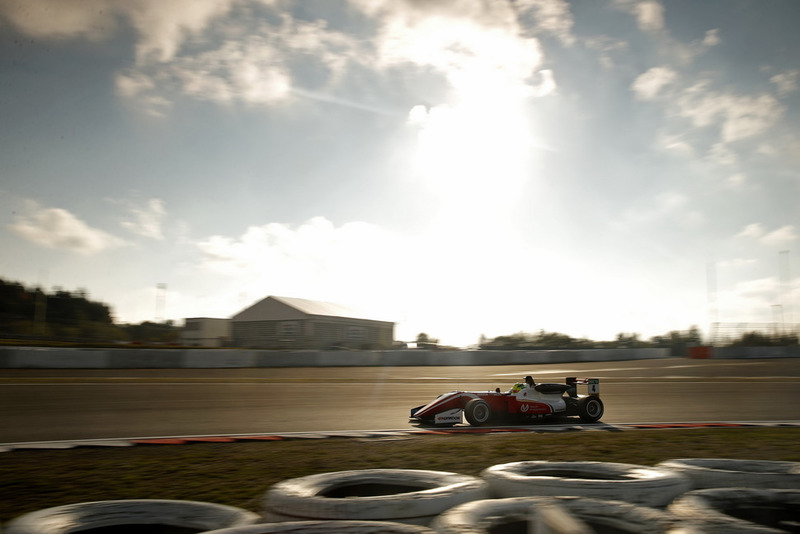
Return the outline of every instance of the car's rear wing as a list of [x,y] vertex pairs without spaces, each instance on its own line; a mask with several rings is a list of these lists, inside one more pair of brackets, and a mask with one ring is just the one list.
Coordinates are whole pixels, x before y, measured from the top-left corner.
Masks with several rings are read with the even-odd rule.
[[566,380],[566,384],[571,386],[577,390],[577,385],[586,385],[588,388],[588,395],[599,395],[599,379],[595,378],[589,378],[567,377]]

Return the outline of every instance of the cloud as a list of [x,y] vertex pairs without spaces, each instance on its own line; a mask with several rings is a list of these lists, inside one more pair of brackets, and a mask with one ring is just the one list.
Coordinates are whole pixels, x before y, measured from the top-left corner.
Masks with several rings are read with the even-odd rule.
[[655,99],[664,87],[674,82],[677,77],[677,73],[672,69],[668,67],[653,67],[636,78],[631,87],[639,100],[651,100]]
[[515,5],[521,17],[529,13],[531,14],[535,23],[537,32],[548,33],[557,37],[564,45],[569,46],[573,45],[576,39],[572,32],[574,23],[569,4],[563,0],[518,0]]
[[139,0],[119,3],[120,8],[128,17],[143,39],[137,43],[136,52],[137,63],[141,64],[151,60],[163,62],[171,60],[176,54],[182,42],[190,35],[197,34],[206,28],[211,21],[228,13],[235,0],[172,0],[165,2],[158,0]]
[[637,24],[642,31],[649,32],[657,32],[664,29],[664,8],[662,4],[655,0],[646,0],[635,4],[633,9],[637,19]]
[[[478,82],[482,79],[496,79],[507,85],[514,85],[529,92],[535,91],[534,77],[542,60],[542,53],[537,39],[521,36],[521,28],[511,7],[498,4],[492,9],[483,9],[483,2],[457,2],[448,10],[410,8],[410,4],[392,2],[385,4],[380,19],[381,27],[375,40],[378,66],[386,68],[405,65],[414,65],[424,68],[432,68],[444,75],[453,87],[460,91],[467,91],[471,87],[486,85]],[[413,5],[428,6],[424,3]]]
[[269,104],[286,100],[290,95],[291,77],[283,58],[277,51],[274,44],[267,39],[259,36],[251,36],[240,41],[227,41],[221,48],[198,55],[182,58],[169,68],[169,73],[174,79],[178,80],[183,93],[199,99],[225,103],[237,101],[253,104]]
[[161,226],[166,213],[163,201],[159,199],[153,198],[148,201],[145,207],[141,208],[137,207],[130,207],[128,210],[133,219],[123,221],[122,226],[134,233],[142,236],[158,240],[164,240]]
[[18,215],[11,227],[13,231],[22,237],[36,244],[50,248],[66,250],[87,255],[94,254],[106,250],[120,247],[126,245],[125,241],[101,230],[91,227],[68,211],[60,208],[41,208],[34,205],[27,215]]
[[12,22],[19,30],[36,37],[106,39],[115,31],[118,17],[125,17],[139,34],[140,38],[136,46],[137,63],[143,63],[151,60],[164,62],[173,58],[185,39],[202,31],[215,19],[229,12],[236,0],[172,0],[165,2],[158,0],[131,0],[123,2],[112,0],[38,0],[29,2],[0,1],[0,14]]
[[750,95],[740,95],[709,90],[707,82],[700,82],[684,90],[677,102],[678,113],[691,121],[694,126],[701,127],[715,125],[719,127],[721,140],[728,143],[760,135],[770,129],[783,115],[784,107],[770,94]]
[[798,234],[793,225],[787,225],[768,233],[761,238],[762,243],[770,245],[784,245],[789,243],[798,239]]
[[751,223],[744,227],[735,237],[751,238],[758,239],[764,234],[764,230],[763,226],[759,223]]
[[118,74],[116,81],[117,92],[121,97],[133,99],[154,115],[161,115],[178,96],[186,95],[196,99],[227,105],[239,103],[256,106],[274,106],[291,102],[294,95],[312,95],[317,93],[295,86],[295,80],[300,72],[311,71],[319,74],[318,86],[325,87],[337,83],[350,64],[366,61],[371,55],[361,50],[362,43],[352,37],[340,32],[329,30],[325,21],[320,20],[309,22],[296,20],[284,13],[276,24],[265,18],[254,21],[228,21],[229,28],[222,32],[223,40],[210,40],[203,46],[198,45],[191,52],[177,54],[168,61],[152,61],[137,65]]
[[[523,11],[535,20],[538,32],[552,33],[568,45],[575,41],[571,34],[572,20],[568,4],[562,0],[528,0],[515,9],[511,4],[482,1],[434,2],[351,0],[352,11],[370,19],[377,33],[362,40],[329,28],[325,20],[297,20],[280,3],[266,0],[177,0],[165,3],[160,0],[132,0],[125,2],[101,0],[43,0],[28,11],[15,2],[0,2],[0,11],[24,32],[43,36],[108,37],[118,19],[125,19],[138,32],[134,64],[116,74],[115,85],[119,97],[139,103],[151,116],[163,116],[177,96],[184,95],[221,104],[279,105],[290,101],[293,94],[315,94],[320,87],[332,88],[352,65],[381,69],[408,65],[437,71],[460,91],[475,85],[475,80],[489,75],[516,84],[519,90],[535,97],[554,91],[552,73],[538,71],[543,57],[537,39],[525,36],[517,15]],[[316,87],[296,86],[299,75],[314,71]],[[249,17],[256,10],[270,10],[271,17]]]
[[197,246],[202,254],[202,269],[229,276],[264,280],[273,285],[282,285],[304,294],[315,293],[331,293],[331,288],[350,289],[358,293],[372,291],[367,282],[398,263],[399,252],[404,248],[397,239],[377,226],[360,222],[349,222],[337,228],[324,217],[315,217],[296,227],[280,223],[272,223],[247,228],[243,234],[237,238],[215,235],[198,242]]
[[797,90],[798,86],[798,79],[800,76],[800,70],[793,69],[788,71],[774,75],[769,80],[776,85],[780,95],[786,95]]
[[798,239],[799,235],[793,225],[786,225],[771,231],[767,231],[761,223],[753,223],[746,226],[735,236],[737,237],[753,239],[764,245],[777,246],[784,246]]
[[19,31],[38,38],[52,38],[61,39],[79,37],[95,41],[106,39],[116,28],[114,2],[111,0],[57,0],[11,1],[0,1],[0,17],[7,18]]
[[719,29],[713,29],[707,31],[703,40],[702,44],[707,47],[717,46],[721,41],[719,34]]

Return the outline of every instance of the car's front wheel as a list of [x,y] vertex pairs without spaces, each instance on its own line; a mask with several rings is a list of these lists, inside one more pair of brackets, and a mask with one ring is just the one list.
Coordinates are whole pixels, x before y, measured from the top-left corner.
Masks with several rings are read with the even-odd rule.
[[604,410],[604,406],[599,397],[592,395],[579,399],[577,407],[580,419],[585,422],[596,422],[603,416]]
[[488,423],[491,417],[491,409],[488,403],[481,399],[477,398],[469,401],[464,408],[464,414],[466,419],[471,425],[476,426],[484,425]]

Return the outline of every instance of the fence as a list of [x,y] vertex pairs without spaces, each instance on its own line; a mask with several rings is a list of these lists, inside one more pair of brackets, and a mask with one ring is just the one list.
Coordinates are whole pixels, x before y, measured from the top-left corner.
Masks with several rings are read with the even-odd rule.
[[710,339],[711,345],[718,346],[730,345],[731,343],[742,339],[745,335],[755,333],[770,341],[777,345],[786,344],[785,341],[789,341],[793,336],[796,344],[797,337],[800,337],[800,323],[787,323],[783,322],[763,323],[749,323],[745,322],[733,323],[728,323],[716,322],[711,325]]

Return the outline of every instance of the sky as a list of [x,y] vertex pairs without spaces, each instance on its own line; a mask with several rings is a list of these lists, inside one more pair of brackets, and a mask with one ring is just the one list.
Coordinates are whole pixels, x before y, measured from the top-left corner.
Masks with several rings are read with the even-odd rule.
[[339,303],[396,323],[395,339],[413,341],[422,331],[446,344],[467,347],[486,337],[545,330],[598,340],[613,340],[619,332],[638,333],[643,339],[696,326],[707,336],[713,323],[800,323],[800,36],[800,4],[794,0],[307,0],[0,0],[0,278],[46,289],[85,290],[91,299],[109,304],[117,322],[232,316],[270,294]]

